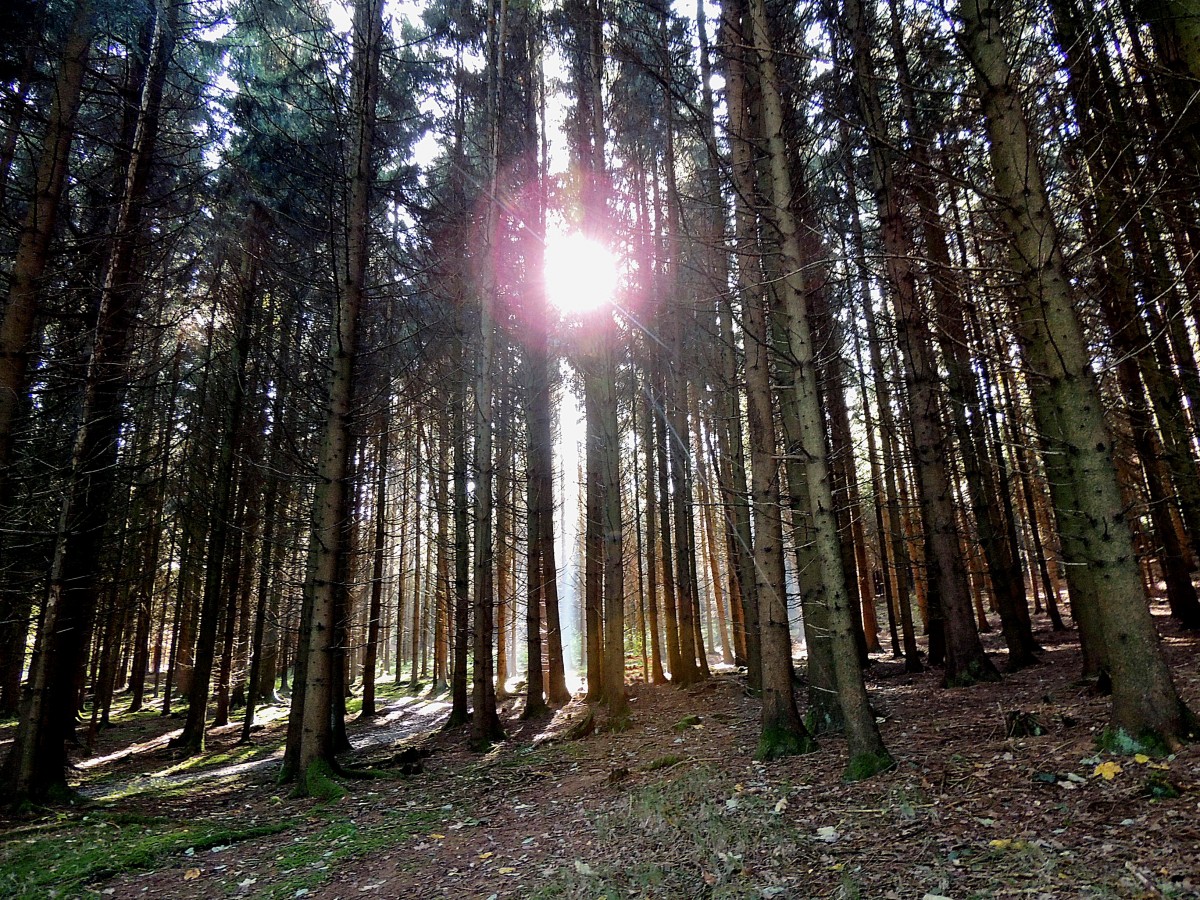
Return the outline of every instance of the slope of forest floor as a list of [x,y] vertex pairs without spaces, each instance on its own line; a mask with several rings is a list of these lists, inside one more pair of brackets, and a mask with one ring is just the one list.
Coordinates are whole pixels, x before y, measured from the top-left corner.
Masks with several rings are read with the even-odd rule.
[[[180,723],[151,713],[122,716],[78,762],[79,789],[87,799],[73,807],[0,820],[0,897],[406,898],[773,898],[1200,897],[1200,746],[1163,760],[1100,753],[1094,740],[1106,721],[1108,701],[1080,683],[1076,634],[1041,631],[1045,664],[987,685],[940,690],[937,672],[908,676],[891,657],[876,657],[867,684],[898,768],[864,783],[843,784],[844,740],[823,735],[818,753],[763,765],[754,761],[759,706],[736,674],[722,674],[688,691],[634,682],[630,727],[614,733],[601,728],[580,740],[562,734],[587,708],[576,700],[549,722],[522,723],[515,699],[504,704],[509,738],[486,754],[468,752],[463,732],[442,732],[446,697],[397,690],[385,696],[380,716],[351,724],[351,765],[373,767],[376,777],[347,779],[343,798],[324,802],[294,799],[275,782],[284,733],[283,708],[242,747],[235,726],[213,732],[204,758],[175,760],[164,744]],[[1160,619],[1177,683],[1193,708],[1200,708],[1197,640]],[[400,776],[394,763],[405,746],[429,752],[418,775]],[[1045,733],[1009,737],[1007,723],[1020,713],[1028,729]],[[0,728],[0,753],[11,736],[11,723]]]

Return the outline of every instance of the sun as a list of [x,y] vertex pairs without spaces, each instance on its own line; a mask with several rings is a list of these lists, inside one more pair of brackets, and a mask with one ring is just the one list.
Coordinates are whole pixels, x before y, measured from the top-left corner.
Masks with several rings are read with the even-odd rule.
[[545,253],[545,281],[548,301],[562,314],[569,316],[582,315],[599,309],[613,302],[618,282],[618,268],[616,256],[599,241],[577,232],[568,234],[550,232],[547,237]]

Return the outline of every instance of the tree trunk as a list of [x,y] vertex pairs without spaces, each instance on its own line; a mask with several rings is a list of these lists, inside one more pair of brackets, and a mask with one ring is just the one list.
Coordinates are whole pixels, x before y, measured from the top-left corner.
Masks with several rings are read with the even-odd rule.
[[[99,565],[115,482],[119,437],[123,420],[122,401],[128,381],[128,359],[140,288],[137,282],[137,250],[143,234],[143,202],[154,159],[161,96],[173,46],[175,24],[181,4],[167,3],[156,10],[153,43],[102,292],[68,483],[62,507],[46,604],[43,611],[41,650],[29,679],[30,698],[3,771],[8,795],[41,800],[66,789],[66,741],[74,721],[76,679],[83,668],[99,593]],[[80,50],[70,65],[85,63],[85,51]],[[88,35],[82,23],[75,28],[76,38]],[[11,344],[19,356],[24,348],[19,340]],[[13,371],[20,381],[23,365]],[[69,127],[70,115],[61,124]]]
[[1003,203],[997,215],[1009,242],[1009,263],[1021,281],[1017,299],[1018,331],[1029,364],[1031,392],[1070,581],[1075,583],[1077,602],[1095,609],[1106,643],[1113,690],[1113,725],[1133,740],[1150,746],[1177,747],[1189,728],[1191,718],[1176,692],[1160,650],[1144,592],[1112,460],[1111,442],[1081,325],[1074,306],[1054,218],[1006,57],[1007,40],[991,0],[964,0],[959,5],[964,49],[974,67],[989,140],[994,190]]
[[945,683],[951,686],[998,678],[996,670],[984,652],[972,615],[970,589],[961,559],[949,465],[949,443],[941,417],[938,390],[938,377],[925,316],[919,306],[915,281],[913,243],[896,188],[894,163],[876,84],[868,23],[861,0],[845,0],[844,8],[853,49],[854,76],[864,118],[888,274],[896,306],[898,337],[901,344],[914,440],[913,450],[923,525],[927,542],[926,560],[931,584],[935,584],[942,611],[946,648]]
[[894,450],[897,440],[897,429],[882,351],[881,340],[876,321],[872,296],[872,283],[866,271],[866,259],[862,228],[858,209],[853,168],[849,166],[847,173],[851,198],[851,230],[856,258],[862,274],[862,308],[878,412],[881,466],[883,471],[882,488],[883,509],[876,507],[884,565],[887,566],[888,548],[891,552],[890,584],[893,590],[889,603],[893,605],[899,619],[906,671],[912,673],[922,672],[923,665],[915,637],[910,586],[912,567],[904,533],[898,479],[900,462]]
[[[823,602],[827,611],[839,700],[842,707],[850,757],[845,776],[852,779],[869,777],[894,765],[882,742],[867,696],[860,668],[849,593],[844,576],[828,468],[824,422],[817,389],[814,349],[805,301],[804,267],[795,220],[791,213],[792,189],[784,146],[782,104],[764,0],[749,0],[752,43],[757,59],[762,97],[762,129],[772,190],[767,209],[770,223],[779,234],[783,270],[787,274],[780,284],[788,317],[787,328],[795,366],[795,384],[800,422],[801,451],[806,459],[816,554],[825,577]],[[777,613],[763,618],[765,656],[767,626],[778,628]],[[781,625],[786,638],[786,608]]]
[[330,339],[327,419],[318,464],[318,481],[314,498],[301,634],[305,681],[295,681],[291,716],[300,726],[289,728],[283,777],[298,779],[297,794],[327,793],[324,781],[335,766],[332,722],[335,652],[338,628],[337,579],[347,569],[346,518],[349,511],[349,475],[354,447],[351,426],[359,335],[358,323],[366,289],[370,200],[374,170],[372,161],[379,82],[379,59],[382,41],[382,3],[378,0],[358,0],[354,7],[354,18],[350,110],[353,124],[346,217],[346,250],[339,266],[337,298]]
[[237,436],[240,430],[245,398],[245,375],[250,344],[252,311],[257,298],[258,261],[261,253],[262,210],[253,202],[246,216],[241,263],[236,280],[237,300],[229,368],[226,378],[227,395],[223,404],[218,438],[219,455],[213,481],[215,493],[212,500],[203,596],[189,698],[188,715],[181,733],[171,745],[193,755],[204,751],[206,720],[222,595],[235,593],[226,578],[226,550],[234,513]]
[[37,170],[33,202],[29,206],[20,233],[9,279],[9,292],[0,327],[0,510],[7,505],[9,487],[7,483],[18,415],[28,390],[28,374],[41,290],[41,281],[49,259],[49,246],[54,233],[70,160],[70,151],[75,135],[75,124],[95,26],[95,14],[90,0],[78,0],[69,35],[64,46],[60,68],[52,90],[53,98]]
[[377,712],[375,700],[376,676],[386,555],[387,478],[390,449],[390,397],[384,396],[385,407],[380,417],[376,457],[376,472],[373,545],[372,550],[372,566],[366,647],[362,674],[363,690],[360,716],[364,718],[373,717]]

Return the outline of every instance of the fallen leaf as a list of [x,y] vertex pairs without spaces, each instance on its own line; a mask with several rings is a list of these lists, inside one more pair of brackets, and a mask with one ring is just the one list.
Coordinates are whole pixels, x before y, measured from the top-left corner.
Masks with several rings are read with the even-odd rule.
[[513,867],[501,867],[497,870],[500,875],[510,875],[515,873],[516,869]]
[[441,833],[430,833],[430,837],[436,840],[440,840],[445,838],[445,835]]
[[486,859],[490,858],[494,856],[494,852],[490,851],[479,854],[479,859]]
[[1114,779],[1116,775],[1122,771],[1122,767],[1118,764],[1112,761],[1106,761],[1096,766],[1093,772],[1093,776],[1098,776],[1106,781],[1110,781]]
[[201,875],[200,869],[196,868],[187,869],[184,875],[184,880],[191,880],[198,879]]
[[1134,761],[1139,764],[1145,764],[1150,761],[1150,757],[1145,754],[1137,753],[1134,757]]
[[585,862],[578,860],[574,860],[574,868],[578,874],[586,876],[591,876],[595,874],[594,870]]
[[840,837],[839,832],[833,826],[823,826],[818,828],[816,833],[817,839],[827,843],[832,843],[837,841]]
[[782,798],[774,805],[774,813],[779,814],[786,810],[788,806],[788,802],[786,798]]
[[989,847],[994,850],[1003,851],[1010,850],[1024,850],[1029,848],[1029,843],[1023,840],[1003,839],[994,839],[989,842]]

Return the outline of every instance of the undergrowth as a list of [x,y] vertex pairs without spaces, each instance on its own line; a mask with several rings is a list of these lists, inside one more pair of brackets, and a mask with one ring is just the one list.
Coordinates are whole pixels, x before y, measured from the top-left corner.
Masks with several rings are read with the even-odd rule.
[[286,822],[232,826],[206,821],[172,823],[156,816],[142,816],[126,812],[93,812],[80,817],[62,816],[52,825],[33,831],[16,831],[0,844],[0,896],[19,900],[72,895],[116,874],[152,869],[169,856],[189,850],[196,852],[288,830]]
[[367,856],[398,844],[413,835],[428,831],[437,818],[433,810],[400,808],[386,811],[393,820],[367,827],[342,819],[332,821],[319,831],[294,837],[275,857],[276,868],[283,874],[282,879],[273,883],[261,896],[265,899],[281,900],[294,897],[300,892],[310,890],[326,880],[332,867],[343,862]]
[[751,863],[761,847],[771,846],[794,861],[800,854],[796,832],[781,817],[770,814],[775,800],[767,795],[743,793],[716,769],[700,765],[675,777],[634,790],[620,801],[595,816],[596,845],[627,844],[635,835],[642,849],[620,861],[577,860],[544,879],[532,897],[624,898],[630,896],[673,897],[700,896],[733,900],[776,896],[774,878]]

